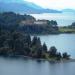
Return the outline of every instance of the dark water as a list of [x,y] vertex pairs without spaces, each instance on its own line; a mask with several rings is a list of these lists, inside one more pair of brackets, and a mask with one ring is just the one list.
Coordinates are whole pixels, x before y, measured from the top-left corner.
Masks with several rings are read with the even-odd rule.
[[58,35],[47,35],[37,36],[40,37],[42,44],[45,42],[47,44],[48,48],[48,50],[51,46],[55,46],[59,52],[60,50],[61,54],[62,52],[66,52],[70,54],[72,58],[75,58],[75,34],[62,34]]
[[71,62],[57,63],[53,63],[46,61],[40,61],[28,59],[23,59],[25,60],[21,59],[12,59],[0,58],[0,75],[75,75],[75,62]]

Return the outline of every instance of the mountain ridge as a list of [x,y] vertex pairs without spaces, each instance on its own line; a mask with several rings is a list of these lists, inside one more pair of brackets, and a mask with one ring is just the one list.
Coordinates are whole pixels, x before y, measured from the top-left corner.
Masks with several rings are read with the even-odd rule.
[[66,12],[75,12],[75,9],[71,9],[67,8],[69,9],[64,9],[61,11]]
[[61,13],[61,11],[50,9],[46,9],[31,2],[29,2],[25,1],[20,3],[21,2],[5,2],[1,0],[0,1],[0,12],[9,12],[10,11],[18,13],[23,13],[32,14],[45,13]]

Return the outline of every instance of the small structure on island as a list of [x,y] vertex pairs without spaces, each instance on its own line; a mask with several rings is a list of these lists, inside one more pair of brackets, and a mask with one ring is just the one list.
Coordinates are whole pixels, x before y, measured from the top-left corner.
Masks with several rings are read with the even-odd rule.
[[39,26],[43,25],[41,26],[48,25],[48,20],[24,20],[20,22],[21,27],[22,26],[25,26],[28,25],[26,26],[31,25],[39,25]]
[[47,25],[48,23],[48,21],[46,20],[38,20],[33,22],[35,23],[33,24],[40,25]]
[[22,26],[29,25],[33,25],[34,24],[34,20],[24,20],[20,22],[21,27]]

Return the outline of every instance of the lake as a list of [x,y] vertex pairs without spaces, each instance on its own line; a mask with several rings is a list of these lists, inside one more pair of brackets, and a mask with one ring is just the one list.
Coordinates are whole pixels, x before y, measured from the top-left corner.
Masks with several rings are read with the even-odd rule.
[[[0,57],[0,75],[75,75],[75,62],[56,62],[58,63],[46,61],[44,60],[40,61],[36,59],[24,58],[6,58]],[[75,34],[61,34],[57,35],[42,35],[37,37],[40,37],[42,44],[45,42],[47,44],[48,48],[52,46],[57,46],[55,47],[59,50],[57,51],[63,52],[67,52],[73,57],[71,58],[75,58]],[[33,36],[32,37],[33,39]]]
[[48,50],[51,46],[55,46],[57,48],[58,52],[62,52],[60,53],[65,52],[66,52],[71,55],[71,58],[75,58],[75,34],[61,34],[57,35],[41,35],[37,37],[40,37],[42,44],[45,42],[47,44]]
[[34,59],[35,60],[27,59],[14,59],[0,58],[0,75],[75,75],[75,62],[67,62],[57,63],[53,63],[46,61],[38,61]]
[[69,12],[64,12],[62,13],[49,13],[37,14],[30,14],[33,16],[37,19],[43,19],[52,20],[56,20],[58,24],[58,26],[66,26],[71,25],[74,21],[75,23],[75,13]]

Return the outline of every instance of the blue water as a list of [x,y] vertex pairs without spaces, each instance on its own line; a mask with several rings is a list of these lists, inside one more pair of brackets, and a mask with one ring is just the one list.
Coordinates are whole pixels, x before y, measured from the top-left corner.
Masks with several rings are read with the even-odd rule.
[[75,13],[69,12],[65,12],[63,13],[50,13],[38,14],[30,14],[33,16],[37,19],[43,19],[52,20],[56,20],[59,26],[64,26],[71,25],[73,21],[74,23],[75,21]]
[[0,75],[75,75],[75,62],[69,62],[57,63],[53,63],[46,61],[40,61],[28,59],[12,59],[0,58]]
[[[29,59],[27,58],[28,59],[24,58],[26,59],[18,58],[16,59],[12,58],[14,59],[9,58],[11,59],[5,58],[1,58],[0,56],[0,75],[75,75],[75,62],[63,62],[55,63],[47,61],[41,60],[43,61],[39,61],[36,59]],[[64,52],[68,52],[74,59],[75,57],[75,34],[63,34],[59,35],[44,35],[44,36],[42,35],[37,37],[40,37],[42,43],[42,45],[45,41],[49,49],[50,46],[57,46],[55,47],[59,50],[57,51]]]
[[57,35],[42,35],[37,37],[40,37],[42,44],[45,42],[47,44],[48,50],[51,46],[55,46],[57,48],[58,52],[62,52],[60,53],[65,52],[66,52],[71,55],[71,58],[75,58],[75,34],[61,34]]

